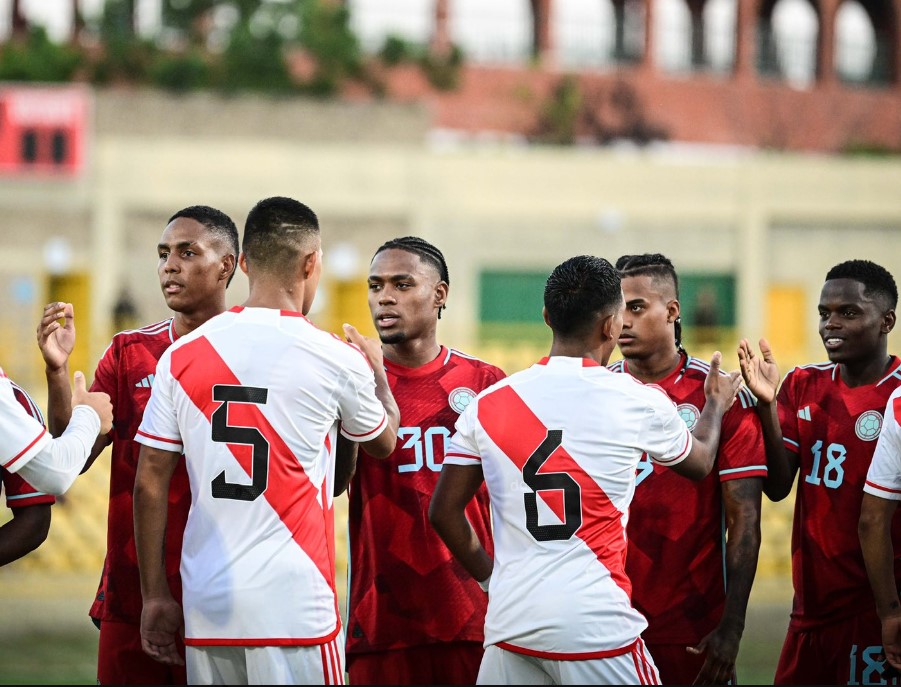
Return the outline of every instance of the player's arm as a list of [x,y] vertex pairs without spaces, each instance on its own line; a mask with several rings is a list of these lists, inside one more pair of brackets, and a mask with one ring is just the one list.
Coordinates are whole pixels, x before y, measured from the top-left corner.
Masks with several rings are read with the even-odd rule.
[[75,334],[74,311],[71,303],[53,302],[44,306],[43,314],[37,328],[37,342],[45,363],[45,374],[47,379],[48,399],[47,427],[52,436],[58,437],[68,425],[72,410],[68,362],[75,345]]
[[686,458],[671,467],[675,472],[691,479],[698,480],[707,476],[713,467],[719,445],[723,414],[729,409],[740,387],[741,378],[738,372],[720,374],[722,355],[718,351],[713,354],[704,388],[706,400],[697,423],[692,433],[692,445]]
[[[72,392],[70,387],[68,362],[75,345],[75,333],[74,310],[71,303],[53,302],[44,307],[43,315],[37,329],[37,340],[45,365],[45,375],[47,380],[48,398],[47,427],[52,436],[59,437],[68,426],[72,413]],[[110,441],[109,435],[104,432],[98,436],[81,471],[86,471]]]
[[759,339],[760,354],[755,353],[747,339],[742,339],[739,344],[738,353],[741,370],[745,383],[757,399],[757,411],[762,425],[767,461],[768,475],[764,483],[764,492],[771,501],[780,501],[790,493],[799,465],[797,454],[785,447],[782,431],[778,416],[777,395],[779,384],[779,374],[775,359],[766,339]]
[[493,561],[481,544],[465,513],[465,508],[475,495],[484,480],[481,465],[457,465],[445,463],[442,467],[429,507],[429,520],[439,536],[451,552],[471,575],[484,586],[484,582],[490,577],[493,567]]
[[891,534],[893,517],[899,502],[893,499],[885,499],[865,492],[862,503],[858,531],[867,572],[874,595],[878,614],[882,622],[883,645],[886,657],[890,664],[901,669],[901,606],[894,573],[894,554]]
[[343,328],[347,340],[356,345],[361,349],[372,368],[375,380],[375,395],[384,407],[387,419],[386,426],[379,435],[367,441],[360,442],[368,454],[377,458],[386,458],[393,452],[396,445],[397,431],[399,426],[400,412],[392,393],[384,367],[383,354],[380,342],[374,339],[362,335],[351,324],[344,324]]
[[338,496],[347,489],[354,474],[356,469],[358,450],[358,444],[346,438],[339,431],[336,444],[336,460],[335,475],[333,495]]
[[172,475],[181,457],[180,453],[143,445],[140,450],[134,489],[134,515],[135,537],[143,605],[141,620],[141,639],[143,651],[158,661],[172,665],[180,665],[184,663],[177,652],[176,637],[182,627],[182,608],[171,594],[165,570],[165,534],[167,522],[169,489]]
[[706,653],[706,658],[694,684],[724,684],[734,676],[736,659],[745,624],[748,601],[756,571],[761,540],[760,522],[763,477],[749,477],[724,482],[721,487],[728,534],[726,545],[726,567],[728,584],[723,615],[717,627],[695,647],[688,649],[694,653]]
[[[57,495],[64,493],[79,475],[98,434],[109,432],[112,425],[112,406],[107,393],[86,391],[84,373],[75,372],[75,391],[72,397],[74,409],[69,424],[61,436],[50,441],[26,463],[9,470],[17,473],[37,489],[45,493]],[[16,405],[25,421],[34,421],[21,407]]]
[[0,567],[22,557],[39,547],[47,538],[51,521],[51,504],[45,503],[20,507],[12,509],[13,518],[0,527]]

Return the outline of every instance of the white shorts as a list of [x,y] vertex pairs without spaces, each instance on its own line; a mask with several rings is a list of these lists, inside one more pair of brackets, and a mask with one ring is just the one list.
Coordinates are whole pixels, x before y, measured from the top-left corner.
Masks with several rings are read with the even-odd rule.
[[263,685],[298,684],[345,685],[344,636],[343,630],[338,636],[326,644],[306,646],[186,646],[187,684],[231,685],[238,684]]
[[623,654],[614,657],[580,660],[558,660],[543,658],[512,652],[493,645],[486,647],[477,679],[477,684],[563,685],[570,684],[593,685],[660,684],[660,678],[652,658],[640,637],[630,650]]

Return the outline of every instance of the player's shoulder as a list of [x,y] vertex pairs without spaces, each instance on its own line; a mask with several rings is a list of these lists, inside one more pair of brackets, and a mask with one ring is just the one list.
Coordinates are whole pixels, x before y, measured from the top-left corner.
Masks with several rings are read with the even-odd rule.
[[137,328],[120,331],[114,335],[108,348],[123,348],[132,345],[146,345],[152,342],[165,341],[172,343],[175,339],[174,318],[170,318]]
[[795,366],[786,373],[785,379],[802,380],[832,380],[837,372],[837,364],[830,362],[822,362],[818,363],[811,363]]
[[498,379],[505,377],[506,373],[499,367],[480,358],[453,348],[447,348],[447,363],[459,366],[467,367]]
[[25,389],[20,386],[10,378],[9,383],[12,389],[15,400],[24,408],[26,412],[42,424],[46,424],[41,410]]

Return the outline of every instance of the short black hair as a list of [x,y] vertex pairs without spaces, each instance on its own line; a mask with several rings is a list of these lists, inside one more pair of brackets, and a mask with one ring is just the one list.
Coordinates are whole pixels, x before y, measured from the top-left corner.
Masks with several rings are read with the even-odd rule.
[[[661,253],[643,253],[645,254],[625,255],[621,256],[616,262],[616,268],[621,278],[639,276],[651,276],[655,281],[668,280],[673,286],[676,300],[679,300],[679,285],[678,276],[671,260]],[[681,352],[685,352],[682,342],[682,332],[681,317],[677,317],[674,323],[674,332],[676,348]]]
[[438,272],[441,280],[449,285],[449,275],[447,265],[442,251],[428,241],[416,236],[406,236],[389,240],[384,243],[375,251],[373,258],[381,252],[390,249],[400,249],[418,255],[421,259],[432,265]]
[[849,279],[854,280],[864,285],[864,295],[876,299],[881,299],[886,310],[894,310],[897,304],[898,296],[897,286],[891,273],[883,267],[871,261],[855,259],[840,263],[831,268],[826,275],[826,281],[837,279]]
[[554,268],[547,281],[544,292],[544,303],[549,323],[554,333],[566,338],[583,335],[587,333],[597,317],[622,306],[622,293],[619,273],[606,259],[588,255],[581,255],[569,259]]
[[[239,252],[239,243],[238,230],[233,220],[225,213],[215,208],[204,205],[194,205],[183,208],[172,215],[167,221],[167,225],[179,218],[185,218],[193,220],[204,226],[214,235],[225,241],[235,256],[235,267],[237,267],[237,260]],[[234,275],[234,269],[227,282],[227,287]]]
[[302,252],[309,249],[310,239],[319,237],[320,232],[318,219],[315,213],[306,205],[291,198],[277,196],[260,200],[251,210],[246,218],[242,247],[248,262],[258,266],[268,272],[282,273],[286,274],[295,268],[298,257]]

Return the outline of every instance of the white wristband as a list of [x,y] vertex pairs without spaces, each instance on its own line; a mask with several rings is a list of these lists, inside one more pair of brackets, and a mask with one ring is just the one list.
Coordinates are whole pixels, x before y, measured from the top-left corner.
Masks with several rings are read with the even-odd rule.
[[489,573],[489,576],[485,579],[481,581],[477,581],[482,590],[487,593],[488,592],[491,576]]

